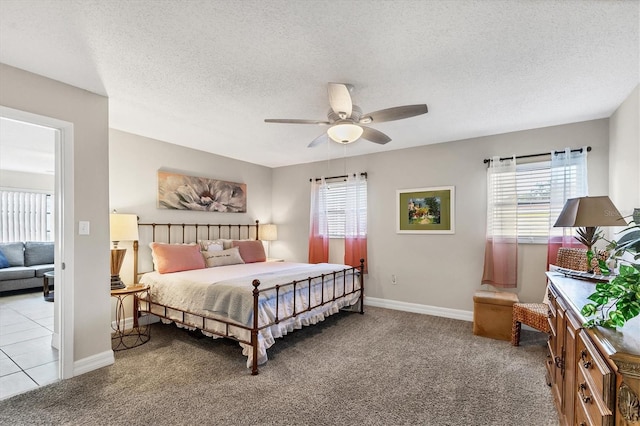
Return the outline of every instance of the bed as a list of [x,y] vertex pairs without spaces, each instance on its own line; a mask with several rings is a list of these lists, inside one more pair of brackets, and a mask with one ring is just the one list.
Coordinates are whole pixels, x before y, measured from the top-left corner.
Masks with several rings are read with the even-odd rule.
[[[258,374],[258,366],[268,361],[267,351],[277,339],[296,329],[315,324],[342,309],[354,309],[363,315],[364,276],[364,259],[358,267],[338,264],[311,264],[266,260],[259,236],[259,221],[252,225],[139,223],[140,244],[134,244],[134,265],[139,282],[150,287],[146,295],[139,300],[141,310],[159,317],[165,323],[172,323],[191,330],[200,330],[204,335],[215,338],[229,338],[239,342],[253,376]],[[138,274],[139,269],[150,272]]]

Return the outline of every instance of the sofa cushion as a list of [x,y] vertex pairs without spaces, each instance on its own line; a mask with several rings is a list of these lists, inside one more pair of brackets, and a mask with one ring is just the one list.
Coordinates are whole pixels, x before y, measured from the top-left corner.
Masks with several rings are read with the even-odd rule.
[[46,264],[44,265],[35,265],[30,267],[30,268],[35,270],[35,276],[40,278],[44,277],[44,273],[49,272],[54,270],[54,265],[52,264]]
[[0,269],[0,281],[9,280],[22,279],[26,279],[35,277],[35,269],[21,266],[13,267],[2,269]]
[[5,242],[0,244],[0,249],[8,261],[10,266],[24,266],[24,243],[20,242]]
[[24,244],[25,249],[24,252],[24,265],[27,266],[49,264],[54,264],[54,242],[39,242],[29,241]]

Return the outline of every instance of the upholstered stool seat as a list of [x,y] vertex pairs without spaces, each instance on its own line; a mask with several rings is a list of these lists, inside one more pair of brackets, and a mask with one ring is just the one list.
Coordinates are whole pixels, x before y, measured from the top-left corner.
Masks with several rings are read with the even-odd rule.
[[517,346],[519,345],[521,326],[522,323],[542,332],[549,333],[550,329],[548,318],[549,309],[547,303],[515,303],[513,306],[513,316],[511,341],[512,345]]
[[488,291],[480,290],[475,292],[474,299],[473,324],[473,334],[500,340],[510,340],[512,319],[512,308],[513,304],[518,302],[517,294],[506,292]]

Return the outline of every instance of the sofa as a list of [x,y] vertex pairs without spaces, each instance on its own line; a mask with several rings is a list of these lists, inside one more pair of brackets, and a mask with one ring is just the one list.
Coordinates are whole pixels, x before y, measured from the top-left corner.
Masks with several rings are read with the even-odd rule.
[[6,242],[0,243],[0,293],[15,290],[34,288],[43,288],[44,273],[54,270],[54,242],[43,242],[29,241],[27,242]]

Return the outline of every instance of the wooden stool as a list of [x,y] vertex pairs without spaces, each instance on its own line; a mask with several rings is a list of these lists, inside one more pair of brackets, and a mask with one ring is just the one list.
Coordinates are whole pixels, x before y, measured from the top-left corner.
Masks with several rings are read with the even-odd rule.
[[474,296],[473,329],[473,334],[490,338],[509,341],[511,340],[512,324],[512,310],[513,304],[519,301],[516,294],[507,292],[502,292],[478,290]]

